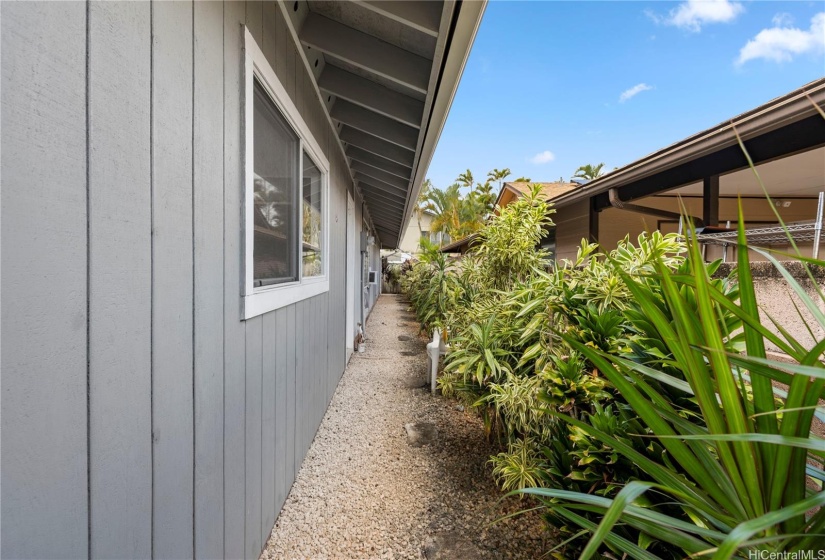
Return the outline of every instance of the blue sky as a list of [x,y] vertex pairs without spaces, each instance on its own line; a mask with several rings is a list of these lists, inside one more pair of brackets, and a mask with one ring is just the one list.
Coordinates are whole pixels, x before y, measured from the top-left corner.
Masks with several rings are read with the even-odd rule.
[[468,167],[479,180],[492,168],[510,167],[512,179],[523,175],[537,181],[568,179],[580,164],[605,162],[607,170],[623,165],[825,75],[825,2],[732,2],[728,0],[669,2],[602,2],[544,1],[519,2],[490,0],[427,177],[443,189]]

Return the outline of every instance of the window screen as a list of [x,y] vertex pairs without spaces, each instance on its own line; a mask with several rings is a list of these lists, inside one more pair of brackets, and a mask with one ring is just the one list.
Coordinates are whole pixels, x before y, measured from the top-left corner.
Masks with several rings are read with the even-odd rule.
[[323,274],[322,250],[323,234],[322,228],[323,220],[322,196],[323,176],[318,167],[304,151],[303,158],[303,203],[302,207],[303,217],[302,249],[303,253],[303,277],[309,277],[318,276]]
[[299,217],[297,213],[298,205],[299,139],[274,104],[262,86],[255,79],[253,128],[254,138],[254,274],[253,279],[255,287],[298,280],[298,263],[297,256]]

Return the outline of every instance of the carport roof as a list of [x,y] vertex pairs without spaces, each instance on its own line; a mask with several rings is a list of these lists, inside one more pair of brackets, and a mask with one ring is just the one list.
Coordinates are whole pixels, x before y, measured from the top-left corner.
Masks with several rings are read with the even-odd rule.
[[555,199],[556,208],[562,207],[581,200],[595,197],[595,209],[609,207],[607,190],[618,188],[621,200],[629,201],[691,184],[711,176],[727,174],[748,167],[748,161],[739,144],[740,138],[754,164],[765,163],[825,146],[825,79],[821,78],[778,98],[708,129],[693,135],[607,174]]

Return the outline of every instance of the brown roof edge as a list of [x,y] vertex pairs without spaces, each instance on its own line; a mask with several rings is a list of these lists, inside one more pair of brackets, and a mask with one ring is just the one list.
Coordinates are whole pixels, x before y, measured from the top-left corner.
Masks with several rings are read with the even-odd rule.
[[[504,182],[494,205],[499,205],[502,197],[505,191],[509,191],[520,197],[527,193],[533,184],[538,184],[542,186],[542,193],[546,195],[546,201],[553,201],[557,198],[570,191],[580,187],[580,185],[572,183],[556,182]],[[558,191],[556,194],[552,191]]]
[[455,249],[458,249],[464,245],[468,245],[474,241],[478,237],[478,233],[475,233],[468,236],[453,242],[440,248],[438,252],[447,253],[456,252]]
[[814,115],[818,113],[817,106],[825,107],[825,78],[820,78],[756,108],[741,114],[715,126],[693,135],[600,177],[576,190],[562,195],[554,200],[556,207],[564,206],[654,174],[666,169],[737,143],[736,132],[744,140]]

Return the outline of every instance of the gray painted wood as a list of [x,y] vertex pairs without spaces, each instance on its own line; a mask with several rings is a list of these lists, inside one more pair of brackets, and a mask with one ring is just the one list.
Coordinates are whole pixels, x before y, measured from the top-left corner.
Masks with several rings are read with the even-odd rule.
[[296,407],[298,393],[297,388],[298,366],[298,360],[296,356],[296,304],[288,307],[287,322],[288,326],[286,339],[287,357],[287,420],[289,424],[287,430],[287,458],[286,462],[288,486],[291,488],[296,476],[301,455],[297,450],[299,438],[297,427],[298,423],[297,406]]
[[[287,58],[288,48],[288,44],[292,42],[283,14],[278,6],[274,3],[267,1],[264,5],[264,12],[265,32],[264,42],[266,50],[264,51],[272,64],[278,78],[282,83],[286,83],[289,69]],[[274,49],[274,60],[271,55]]]
[[275,495],[275,467],[277,460],[275,453],[276,379],[275,381],[278,343],[277,320],[276,313],[272,312],[263,316],[262,376],[261,391],[262,407],[261,418],[262,422],[261,435],[261,520],[260,524],[261,538],[261,543],[266,543],[269,534],[274,524],[276,512]]
[[246,405],[245,494],[245,549],[247,558],[257,557],[261,551],[261,472],[262,404],[262,398],[263,318],[259,316],[245,321],[246,333]]
[[[297,106],[296,97],[296,73],[298,68],[300,68],[300,60],[297,47],[291,38],[286,41],[285,48],[286,69],[285,76],[286,79],[282,82],[290,97]],[[286,23],[284,19],[284,26],[286,30]]]
[[258,45],[258,46],[262,48],[264,43],[263,32],[263,2],[260,0],[246,0],[246,24]]
[[295,333],[294,343],[295,353],[295,399],[296,407],[295,416],[296,420],[295,435],[295,473],[299,470],[304,454],[304,444],[308,405],[305,399],[305,383],[306,379],[305,372],[306,362],[304,354],[304,348],[302,342],[306,336],[305,325],[305,318],[307,299],[293,305],[295,313],[294,317]]
[[151,27],[149,3],[91,3],[89,10],[90,55],[89,64],[89,253],[90,327],[89,331],[90,437],[91,556],[100,558],[145,557],[151,556],[152,474],[151,391],[151,268],[150,55]]
[[153,427],[154,433],[153,472],[153,552],[155,558],[185,558],[193,556],[193,539],[180,536],[193,534],[193,332],[192,160],[192,8],[192,2],[155,2],[152,13],[152,139],[153,161],[152,185],[153,231],[152,258],[153,268],[152,327],[153,337],[152,368]]
[[2,499],[2,546],[0,554],[3,558],[85,557],[88,548],[87,531],[86,303],[87,254],[86,247],[86,12],[84,4],[3,3],[0,7],[2,47],[2,134],[0,138],[2,157],[2,346]]
[[277,347],[276,353],[275,376],[275,444],[274,448],[275,460],[274,472],[275,480],[275,511],[279,511],[284,503],[292,481],[291,475],[292,469],[287,467],[289,459],[287,450],[288,432],[295,425],[288,416],[288,381],[287,361],[289,354],[287,346],[288,336],[288,310],[283,308],[276,311],[276,325],[274,331],[275,337],[269,342]]
[[[263,475],[262,439],[263,425],[263,338],[264,334],[263,317],[259,316],[245,322],[246,334],[246,400],[245,517],[245,552],[247,558],[254,558],[260,555],[262,548]],[[260,0],[245,2],[246,25],[259,47],[263,46],[263,6]]]
[[194,552],[196,558],[221,558],[224,553],[223,431],[224,427],[224,303],[223,202],[223,4],[215,2],[194,2],[194,134],[193,138],[194,176],[193,222],[194,244],[194,349],[195,472]]
[[[89,6],[89,128],[86,132],[86,8],[85,4],[2,4],[3,46],[3,342],[3,413],[2,556],[143,557],[154,557],[255,558],[263,547],[344,368],[346,190],[352,187],[343,156],[278,5],[253,3],[94,3]],[[246,322],[240,316],[243,193],[242,76],[244,22],[248,24],[331,163],[329,275],[331,291]],[[56,183],[54,212],[40,203],[43,190]],[[87,411],[86,264],[89,270],[88,400]],[[51,412],[32,421],[29,411],[36,407]],[[49,351],[28,342],[50,337]],[[40,537],[44,522],[58,539]],[[25,297],[33,287],[41,292],[37,302]],[[34,202],[28,184],[42,185]],[[51,236],[40,237],[45,223]]]
[[245,4],[241,2],[225,2],[224,7],[224,242],[225,267],[224,286],[225,293],[224,324],[225,331],[224,348],[224,487],[225,496],[224,556],[228,558],[245,558],[245,449],[246,348],[244,324],[241,319],[240,298],[241,290],[240,281],[242,261],[241,227],[242,199],[242,137],[241,118],[243,42],[242,25],[245,21]]

